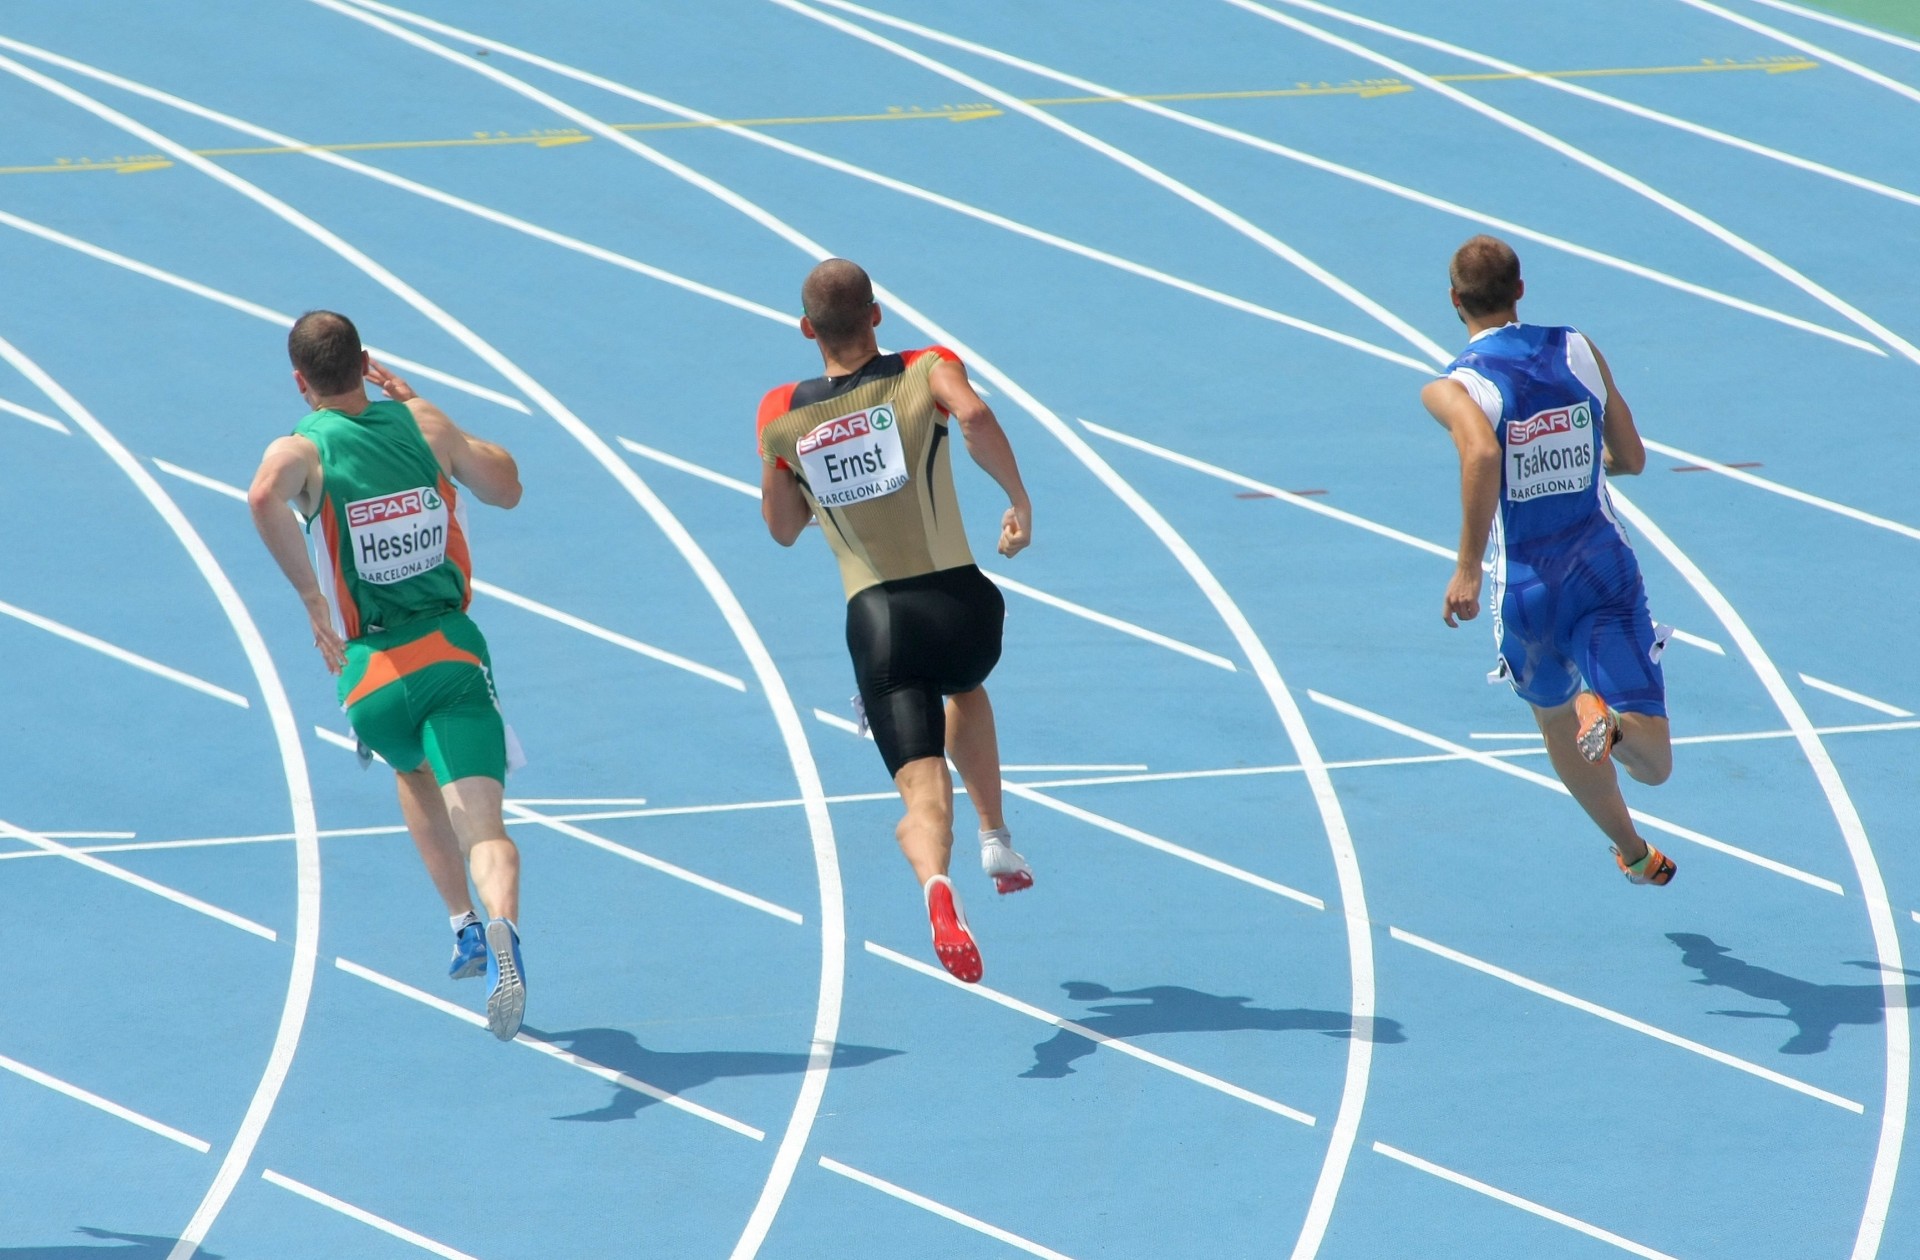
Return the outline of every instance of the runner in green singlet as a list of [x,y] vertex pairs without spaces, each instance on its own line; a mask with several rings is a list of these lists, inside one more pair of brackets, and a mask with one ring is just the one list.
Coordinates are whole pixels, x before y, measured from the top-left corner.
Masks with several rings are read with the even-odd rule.
[[[296,321],[287,341],[296,385],[312,410],[293,431],[269,445],[247,496],[256,528],[307,609],[316,645],[339,682],[339,699],[360,742],[396,769],[402,813],[419,852],[450,913],[456,941],[450,975],[457,979],[488,973],[487,1024],[496,1037],[508,1041],[519,1031],[525,1004],[525,982],[517,931],[520,858],[501,817],[510,738],[498,707],[486,641],[465,612],[471,596],[471,570],[459,484],[485,504],[511,509],[522,496],[516,464],[505,449],[465,434],[442,412],[369,358],[351,321],[333,312],[313,310]],[[289,502],[304,520],[315,549],[310,566],[298,523],[282,506]],[[483,926],[469,895],[468,872],[488,917]],[[369,400],[367,380],[382,388],[388,401]]]

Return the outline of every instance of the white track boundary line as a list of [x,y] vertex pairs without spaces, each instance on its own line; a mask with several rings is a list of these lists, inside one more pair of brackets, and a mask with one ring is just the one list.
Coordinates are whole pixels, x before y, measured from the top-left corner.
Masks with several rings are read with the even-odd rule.
[[1123,1039],[1112,1037],[981,984],[964,984],[950,975],[943,969],[910,957],[868,940],[864,947],[869,953],[969,994],[994,1003],[1040,1022],[1085,1038],[1094,1043],[1114,1050],[1226,1095],[1307,1126],[1314,1126],[1317,1122],[1311,1115],[1270,1098],[1148,1051]]
[[[1419,71],[1401,61],[1252,0],[1222,1],[1387,69],[1573,161],[1679,217],[1753,261],[1864,330],[1908,360],[1920,364],[1920,348],[1784,262],[1723,225],[1621,169],[1560,138]],[[1276,0],[1292,7],[1340,18],[1348,16],[1312,0]]]
[[1920,42],[1880,29],[1844,19],[1834,15],[1780,0],[1751,0],[1756,3],[1812,21],[1821,23],[1875,40],[1914,51],[1920,51]]
[[[659,1087],[563,1049],[543,1039],[523,1031],[514,1038],[515,1043],[581,1070],[618,1086],[654,1099],[668,1106],[757,1141],[765,1140],[763,1131]],[[481,1015],[342,957],[335,960],[337,969],[479,1028],[488,1026]]]
[[1643,536],[1668,559],[1718,617],[1791,729],[1827,801],[1853,864],[1872,933],[1886,1007],[1886,1083],[1880,1132],[1852,1260],[1874,1260],[1881,1244],[1902,1151],[1911,1087],[1911,1033],[1902,955],[1894,913],[1869,836],[1833,759],[1779,669],[1731,603],[1669,536],[1623,495],[1616,494],[1616,506]]
[[[1308,692],[1315,702],[1359,720],[1498,771],[1569,796],[1567,788],[1557,778],[1511,764],[1509,760],[1456,743],[1375,712],[1315,691]],[[1633,808],[1630,812],[1635,822],[1838,895],[1845,895],[1840,884]]]
[[[436,324],[532,398],[631,494],[695,571],[749,657],[781,731],[806,807],[822,906],[820,996],[806,1077],[801,1087],[802,1111],[817,1112],[838,1029],[844,970],[844,932],[842,898],[830,816],[798,713],[771,657],[731,588],[684,526],[609,445],[542,386],[494,348],[394,274],[320,224],[267,192],[97,101],[2,56],[0,68],[44,87],[235,191],[322,244]],[[168,1260],[188,1260],[230,1193],[253,1146],[249,1141],[241,1159],[230,1153],[231,1180],[224,1164],[222,1178]],[[326,5],[361,21],[376,20],[337,4]],[[271,1098],[257,1113],[258,1126],[263,1128]],[[788,1172],[800,1156],[797,1148],[788,1157]],[[307,953],[307,980],[311,981],[311,953]]]
[[[18,216],[0,210],[0,224],[195,295],[286,329],[294,323],[293,317]],[[366,347],[377,360],[523,414],[530,413],[526,404],[515,398],[384,349],[370,346]],[[39,52],[0,37],[0,46],[33,57]],[[63,59],[44,58],[57,63]]]
[[1919,541],[1920,529],[1792,488],[1749,472],[1668,444],[1643,438],[1644,444],[1650,449],[1670,457],[1682,459],[1732,480]]
[[1325,902],[1320,898],[1258,875],[1196,851],[1147,833],[1055,798],[1022,783],[1003,782],[1004,791],[1123,838],[1317,910],[1326,910]]
[[622,436],[617,442],[628,451],[658,463],[726,488],[759,501],[761,494],[759,487],[737,478],[713,470]]
[[1397,1148],[1375,1141],[1372,1147],[1377,1153],[1434,1176],[1586,1235],[1649,1260],[1677,1260],[1673,1257],[1568,1215],[1419,1158]]
[[547,814],[535,811],[518,802],[508,801],[505,806],[509,813],[559,834],[564,835],[764,913],[796,925],[803,923],[802,914],[651,855],[604,838]]
[[[1365,927],[1366,903],[1358,858],[1334,787],[1306,720],[1249,620],[1194,549],[1148,501],[1068,425],[997,366],[882,285],[875,295],[909,322],[952,349],[998,390],[1044,427],[1147,526],[1179,562],[1233,634],[1252,666],[1303,764],[1327,837],[1343,903],[1352,985],[1351,1011],[1357,1023],[1372,1019],[1376,1003],[1372,940]],[[831,255],[821,245],[756,204],[595,118],[456,50],[407,34],[364,13],[361,18],[425,48],[451,63],[499,82],[706,192],[783,238],[815,261]],[[1317,1252],[1357,1138],[1374,1054],[1370,1038],[1350,1037],[1340,1105],[1293,1260],[1307,1260]],[[790,1182],[818,1107],[819,1093],[804,1098],[782,1144],[780,1158],[731,1260],[747,1260],[756,1255]],[[832,1037],[816,1038],[816,1058],[831,1046]],[[339,9],[339,0],[313,0]]]
[[0,1055],[0,1068],[203,1154],[211,1153],[211,1145],[207,1142],[77,1086],[4,1055]]
[[263,1169],[261,1179],[400,1240],[449,1260],[476,1260],[471,1255],[439,1242],[270,1169]]
[[1801,673],[1798,678],[1808,686],[1873,710],[1898,718],[1911,718],[1915,716],[1913,712],[1838,685]]
[[1777,28],[1744,16],[1704,0],[1678,0],[1678,2],[1768,37],[1808,55],[1817,57],[1854,75],[1920,104],[1920,90],[1806,40],[1801,39]]
[[[817,0],[823,4],[1022,71],[1236,143],[1241,144],[1490,229],[1506,233],[1713,302],[1885,357],[1885,351],[1875,344],[1850,335],[1519,224],[1193,114],[1188,114],[1006,52],[844,0]],[[1402,359],[1417,370],[1431,373],[1431,364]]]
[[277,941],[278,935],[273,929],[178,890],[93,856],[88,852],[59,843],[44,836],[0,819],[0,833],[22,841],[49,855],[65,858],[79,865],[266,940]]
[[1313,11],[1502,72],[1547,88],[1792,167],[1884,197],[1914,205],[1920,205],[1918,194],[1666,113],[1564,79],[1540,74],[1521,66],[1444,41],[1322,5]]
[[1073,1260],[1066,1255],[875,1176],[853,1168],[823,1155],[818,1161],[820,1167],[876,1190],[882,1193],[1045,1260]]
[[12,415],[64,435],[70,435],[71,431],[65,424],[55,418],[4,399],[0,399],[0,412]]
[[1178,197],[1316,281],[1438,363],[1446,363],[1452,358],[1434,341],[1382,305],[1290,245],[1193,187],[1132,155],[1048,113],[955,68],[858,25],[796,0],[767,0],[772,3],[851,36],[949,80],[1120,165]]
[[1395,940],[1614,1024],[1856,1114],[1864,1115],[1863,1104],[1676,1034],[1447,947],[1397,927],[1389,927],[1389,934]]
[[[199,534],[159,482],[78,400],[11,344],[0,337],[0,354],[66,414],[123,472],[167,524],[191,558],[220,605],[247,658],[262,697],[281,763],[295,836],[295,932],[287,988],[266,1065],[215,1177],[168,1260],[189,1260],[242,1176],[274,1107],[300,1041],[316,968],[321,896],[321,872],[313,794],[292,708],[270,653],[244,601]],[[1,68],[115,124],[131,122],[88,97],[16,63],[0,58]]]
[[8,616],[91,650],[154,675],[241,708],[251,708],[247,697],[146,657],[64,624],[0,600],[0,615]]

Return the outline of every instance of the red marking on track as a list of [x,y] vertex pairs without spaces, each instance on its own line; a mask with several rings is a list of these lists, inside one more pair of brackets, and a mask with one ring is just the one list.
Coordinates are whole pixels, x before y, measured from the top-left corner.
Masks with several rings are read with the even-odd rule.
[[[1755,468],[1765,466],[1759,461],[1725,462],[1724,467],[1739,469]],[[1678,472],[1689,472],[1712,471],[1708,467],[1699,465],[1674,466],[1671,471]]]
[[[1245,500],[1264,499],[1273,499],[1279,497],[1269,492],[1260,491],[1258,492],[1238,492],[1235,497]],[[1291,495],[1304,497],[1311,496],[1324,496],[1329,492],[1324,489],[1313,489],[1293,490],[1285,492]]]

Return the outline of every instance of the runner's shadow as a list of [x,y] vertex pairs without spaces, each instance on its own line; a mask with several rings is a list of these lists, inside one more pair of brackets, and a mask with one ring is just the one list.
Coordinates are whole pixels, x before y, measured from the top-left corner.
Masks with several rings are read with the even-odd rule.
[[[1803,1055],[1822,1053],[1830,1048],[1835,1032],[1844,1025],[1877,1026],[1885,1019],[1886,991],[1880,984],[1843,985],[1814,983],[1742,961],[1709,937],[1688,933],[1667,933],[1668,939],[1682,950],[1682,963],[1702,973],[1693,983],[1713,987],[1726,987],[1754,998],[1779,1004],[1785,1011],[1717,1010],[1708,1013],[1736,1018],[1784,1020],[1795,1024],[1796,1032],[1779,1048],[1781,1053]],[[1879,963],[1853,962],[1847,965],[1878,971]],[[1917,986],[1908,985],[1905,1000],[1911,1005]]]
[[[545,1033],[529,1027],[526,1031],[603,1066],[609,1067],[678,1096],[720,1078],[796,1074],[806,1070],[810,1058],[806,1053],[734,1051],[669,1052],[651,1050],[640,1044],[631,1032],[608,1028],[590,1028]],[[657,1099],[617,1085],[607,1105],[593,1111],[555,1117],[567,1121],[610,1122],[634,1118],[641,1109],[656,1105]],[[832,1058],[834,1069],[859,1067],[905,1052],[892,1049],[853,1045],[836,1045]]]
[[[1181,986],[1154,986],[1119,992],[1098,983],[1075,981],[1061,985],[1073,1002],[1111,1002],[1124,999],[1127,1004],[1095,1006],[1075,1022],[1111,1038],[1124,1039],[1155,1032],[1217,1032],[1247,1030],[1318,1032],[1333,1038],[1349,1038],[1355,1034],[1355,1022],[1350,1013],[1302,1008],[1284,1009],[1253,1007],[1249,997],[1216,995]],[[1035,1047],[1035,1064],[1021,1076],[1049,1080],[1073,1073],[1072,1062],[1095,1052],[1096,1043],[1065,1029]],[[1398,1021],[1375,1017],[1363,1033],[1376,1044],[1398,1044],[1407,1040]]]
[[[75,1231],[89,1237],[127,1245],[96,1246],[79,1244],[68,1246],[27,1247],[23,1248],[0,1247],[0,1260],[98,1260],[102,1257],[116,1257],[122,1260],[165,1260],[178,1244],[178,1239],[126,1233],[85,1226]],[[195,1250],[195,1260],[223,1260],[220,1256],[204,1250]]]

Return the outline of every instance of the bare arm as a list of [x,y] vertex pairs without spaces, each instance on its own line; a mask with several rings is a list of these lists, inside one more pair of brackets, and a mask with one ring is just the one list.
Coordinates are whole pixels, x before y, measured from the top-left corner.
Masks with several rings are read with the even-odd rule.
[[934,399],[958,424],[970,455],[1005,491],[1011,505],[1004,515],[997,551],[1010,558],[1030,544],[1032,535],[1031,506],[1011,445],[991,409],[971,387],[963,364],[946,359],[935,366],[928,379]]
[[1422,390],[1422,401],[1432,415],[1453,437],[1461,464],[1462,521],[1454,574],[1448,585],[1443,607],[1443,618],[1450,627],[1478,616],[1482,575],[1481,562],[1499,501],[1501,478],[1501,449],[1485,413],[1458,381],[1444,379],[1431,382]]
[[509,509],[517,505],[523,493],[515,460],[503,447],[466,433],[435,405],[419,397],[407,382],[370,359],[367,377],[393,400],[405,403],[443,468],[455,481],[471,490],[483,504]]
[[344,662],[344,644],[332,625],[331,610],[308,558],[300,525],[287,507],[290,502],[304,512],[311,512],[319,503],[322,486],[322,472],[317,449],[305,438],[288,435],[269,445],[248,492],[248,504],[255,527],[283,574],[297,592],[308,614],[316,645],[331,672],[339,674]]
[[1608,392],[1603,419],[1603,466],[1609,476],[1636,475],[1643,471],[1646,463],[1645,447],[1637,431],[1631,409],[1621,395],[1605,359],[1589,338],[1589,346],[1592,350]]
[[812,518],[812,512],[793,472],[776,464],[763,464],[761,488],[762,514],[770,535],[783,546],[792,546]]

